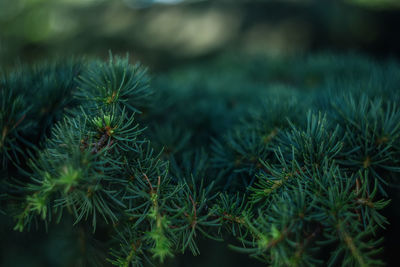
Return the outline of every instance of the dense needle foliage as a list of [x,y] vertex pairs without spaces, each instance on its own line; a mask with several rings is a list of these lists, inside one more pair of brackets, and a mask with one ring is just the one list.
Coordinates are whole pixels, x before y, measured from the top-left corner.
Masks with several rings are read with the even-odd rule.
[[[377,63],[356,55],[321,55],[282,60],[226,56],[212,62],[153,76],[151,83],[147,70],[139,64],[131,64],[128,57],[109,56],[109,61],[78,59],[18,67],[3,72],[0,78],[0,111],[1,211],[14,219],[14,230],[23,232],[62,223],[65,231],[80,229],[77,239],[83,240],[84,257],[68,256],[65,265],[122,266],[158,265],[168,259],[187,251],[199,255],[198,241],[203,239],[219,241],[230,240],[229,247],[273,266],[375,266],[384,264],[382,233],[389,222],[380,211],[390,203],[390,186],[397,182],[400,165],[400,110],[396,103],[399,99],[400,67],[396,62]],[[96,249],[95,242],[102,242],[107,253]]]

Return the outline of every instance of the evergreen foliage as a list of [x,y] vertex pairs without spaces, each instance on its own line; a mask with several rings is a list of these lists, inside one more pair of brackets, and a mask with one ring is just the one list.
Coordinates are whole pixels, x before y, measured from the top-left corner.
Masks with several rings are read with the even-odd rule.
[[[390,203],[392,186],[397,182],[400,169],[400,111],[396,103],[399,99],[400,66],[395,62],[376,63],[359,55],[317,55],[279,61],[248,57],[238,59],[231,56],[222,57],[211,64],[205,63],[155,76],[151,85],[147,70],[139,64],[132,65],[127,58],[110,55],[109,61],[76,59],[31,66],[17,66],[13,71],[3,71],[0,81],[0,96],[1,210],[14,219],[14,230],[22,232],[63,223],[69,229],[83,229],[79,238],[86,240],[85,260],[67,259],[73,264],[100,266],[109,264],[122,267],[156,265],[187,251],[197,256],[200,252],[198,240],[208,239],[219,241],[236,239],[229,247],[271,266],[311,266],[315,265],[372,266],[383,265],[382,250],[383,231],[389,222],[381,212]],[[106,256],[93,245],[97,240],[104,240],[108,251]]]

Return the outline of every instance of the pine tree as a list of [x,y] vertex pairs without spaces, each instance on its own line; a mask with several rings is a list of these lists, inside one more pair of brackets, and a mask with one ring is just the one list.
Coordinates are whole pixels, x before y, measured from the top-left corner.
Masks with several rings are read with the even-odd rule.
[[[399,99],[400,66],[395,62],[376,63],[359,55],[319,55],[279,61],[248,57],[237,59],[231,56],[223,57],[211,63],[156,75],[151,82],[146,68],[139,64],[131,64],[128,58],[110,55],[108,61],[77,58],[28,66],[21,65],[12,70],[3,71],[0,80],[0,102],[1,212],[14,219],[14,231],[27,232],[60,224],[71,232],[79,229],[78,239],[83,240],[84,259],[69,258],[70,265],[93,265],[138,266],[157,265],[188,251],[197,256],[200,252],[198,241],[205,239],[212,241],[235,240],[229,247],[271,266],[372,266],[383,265],[383,230],[389,222],[381,212],[390,202],[393,183],[397,182],[400,163],[400,111],[396,104]],[[107,251],[106,256],[96,247],[95,240],[103,240]]]

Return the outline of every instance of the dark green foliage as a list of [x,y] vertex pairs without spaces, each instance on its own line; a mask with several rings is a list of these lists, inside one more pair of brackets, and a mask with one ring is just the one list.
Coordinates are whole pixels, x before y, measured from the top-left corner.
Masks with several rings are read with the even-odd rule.
[[[2,136],[0,149],[4,176],[2,180],[2,208],[15,219],[15,230],[23,231],[44,225],[50,228],[57,223],[80,229],[89,250],[72,265],[89,265],[144,266],[162,263],[181,253],[200,254],[199,240],[208,239],[220,241],[234,237],[237,241],[229,247],[273,266],[310,266],[314,265],[375,266],[382,264],[382,232],[389,222],[381,212],[389,203],[388,185],[397,182],[400,157],[400,113],[395,102],[398,98],[399,65],[394,62],[378,64],[357,55],[336,56],[324,55],[281,61],[270,61],[266,59],[224,57],[214,62],[157,75],[150,87],[146,71],[138,64],[132,66],[127,58],[110,56],[109,62],[76,59],[62,63],[46,64],[35,67],[20,67],[16,71],[3,74],[0,85],[1,103],[0,129]],[[109,251],[108,257],[92,251],[94,239],[102,240]]]
[[1,125],[2,130],[0,144],[0,150],[2,158],[2,167],[6,167],[9,160],[15,159],[18,160],[17,154],[22,152],[18,146],[15,146],[15,143],[22,140],[21,134],[25,131],[26,132],[33,125],[28,123],[24,123],[22,127],[19,125],[26,116],[26,113],[30,108],[25,101],[25,99],[14,91],[10,89],[5,85],[2,85],[1,94]]
[[0,143],[0,151],[3,167],[7,165],[9,160],[18,162],[23,153],[20,145],[25,146],[34,146],[44,138],[52,124],[56,121],[61,119],[65,109],[74,106],[76,101],[71,97],[71,93],[76,87],[75,77],[78,75],[81,69],[81,62],[77,60],[65,60],[67,61],[42,64],[31,67],[25,66],[20,66],[14,71],[6,73],[2,73],[0,79],[0,97],[1,101],[0,116],[0,127],[2,131]]

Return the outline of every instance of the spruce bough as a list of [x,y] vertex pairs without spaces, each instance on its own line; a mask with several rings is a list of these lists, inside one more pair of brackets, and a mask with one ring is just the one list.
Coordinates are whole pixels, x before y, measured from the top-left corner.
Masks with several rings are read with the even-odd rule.
[[14,230],[23,232],[39,227],[47,227],[72,218],[69,228],[82,227],[84,236],[90,239],[102,238],[107,246],[108,255],[96,257],[88,256],[90,265],[140,266],[155,265],[186,251],[199,255],[198,240],[203,239],[222,241],[233,237],[238,241],[228,245],[234,250],[247,254],[270,266],[310,266],[314,265],[373,266],[382,265],[382,231],[389,222],[381,212],[390,203],[390,186],[398,181],[400,154],[400,111],[396,104],[399,99],[400,66],[395,62],[377,63],[356,55],[318,55],[289,60],[273,61],[250,58],[238,61],[229,55],[213,62],[156,76],[151,85],[147,70],[139,64],[131,64],[127,57],[110,56],[109,61],[77,59],[19,67],[11,71],[3,71],[0,81],[0,105],[1,211],[14,219]]

